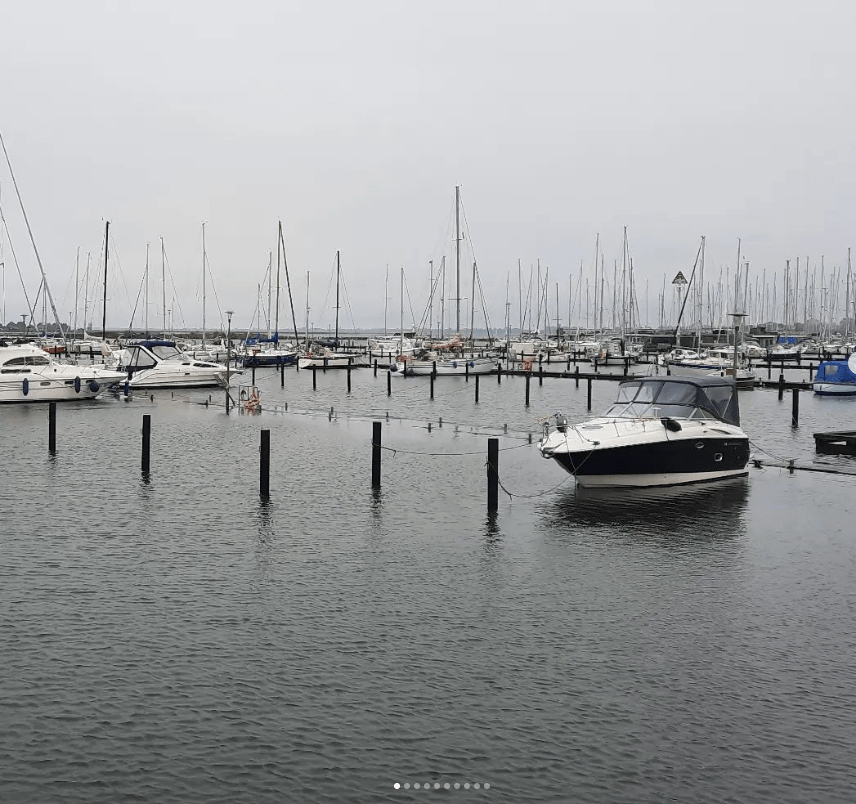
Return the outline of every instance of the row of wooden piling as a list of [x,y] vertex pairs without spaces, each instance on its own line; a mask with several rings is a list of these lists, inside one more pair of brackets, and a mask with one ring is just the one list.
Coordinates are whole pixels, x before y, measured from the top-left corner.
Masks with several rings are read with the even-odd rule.
[[[499,438],[489,438],[487,457],[487,504],[488,512],[498,511],[499,461]],[[259,495],[266,500],[270,495],[270,430],[264,429],[260,430]],[[371,485],[373,489],[381,489],[382,442],[382,421],[373,421],[372,433]],[[150,476],[151,464],[151,414],[144,414],[142,423],[141,474],[146,479]],[[56,402],[49,402],[49,451],[52,455],[56,453]]]

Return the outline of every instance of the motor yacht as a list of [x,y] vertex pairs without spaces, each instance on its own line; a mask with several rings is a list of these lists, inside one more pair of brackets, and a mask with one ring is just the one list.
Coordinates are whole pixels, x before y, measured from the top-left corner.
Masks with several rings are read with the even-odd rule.
[[543,457],[555,460],[583,487],[642,487],[684,484],[748,474],[749,439],[740,426],[737,394],[734,380],[729,377],[673,377],[639,378],[620,382],[615,403],[602,416],[572,425],[560,412],[554,415],[555,425],[552,429],[548,421],[538,446]]
[[125,378],[125,374],[100,364],[82,366],[58,361],[42,349],[29,342],[9,342],[0,340],[0,402],[48,402],[95,398],[111,385]]
[[[126,346],[120,356],[119,367],[130,388],[163,388],[226,387],[229,370],[223,364],[197,359],[178,349],[174,341],[154,340],[144,340]],[[241,369],[231,369],[231,374],[236,376],[241,374]]]

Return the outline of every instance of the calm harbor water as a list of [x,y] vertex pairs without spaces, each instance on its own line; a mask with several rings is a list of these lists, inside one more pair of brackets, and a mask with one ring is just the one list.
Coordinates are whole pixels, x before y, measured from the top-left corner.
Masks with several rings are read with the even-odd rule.
[[[4,802],[364,802],[427,799],[504,802],[850,802],[856,797],[854,651],[856,477],[764,467],[735,482],[655,491],[585,493],[535,449],[540,418],[560,410],[574,419],[585,417],[586,389],[562,378],[532,382],[528,409],[521,378],[482,378],[476,406],[473,380],[439,379],[430,401],[427,378],[396,378],[388,398],[385,374],[355,370],[349,395],[344,372],[317,373],[288,371],[282,390],[278,373],[257,371],[263,414],[225,416],[221,394],[199,391],[58,405],[58,453],[48,456],[46,405],[0,407],[0,451],[3,473],[0,603],[0,799]],[[854,428],[855,401],[801,397],[800,428],[790,428],[791,395],[758,390],[741,394],[742,420],[760,458],[856,472],[856,458],[815,456],[812,431]],[[500,473],[505,490],[497,517],[485,516],[485,442],[501,436]],[[371,420],[384,420],[383,488],[374,494],[370,488]],[[258,441],[260,428],[272,431],[271,498],[258,498]],[[141,419],[152,415],[152,473],[144,480],[139,471]],[[610,404],[615,384],[594,383],[593,413]]]

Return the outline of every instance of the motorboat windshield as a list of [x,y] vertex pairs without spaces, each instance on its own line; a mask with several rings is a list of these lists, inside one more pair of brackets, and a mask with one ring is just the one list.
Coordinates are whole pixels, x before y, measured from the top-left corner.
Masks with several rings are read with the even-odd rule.
[[157,344],[149,347],[152,353],[160,360],[174,360],[187,359],[187,356],[182,352],[173,344]]
[[735,385],[731,378],[674,378],[665,379],[649,378],[622,382],[619,387],[616,401],[603,415],[609,418],[661,418],[716,419],[739,427],[739,413]]

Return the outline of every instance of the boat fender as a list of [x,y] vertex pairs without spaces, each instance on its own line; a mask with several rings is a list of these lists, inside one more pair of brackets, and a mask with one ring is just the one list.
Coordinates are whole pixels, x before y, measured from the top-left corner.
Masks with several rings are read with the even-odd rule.
[[81,389],[81,380],[79,376],[77,376],[74,380],[74,389],[76,393],[79,393]]
[[470,361],[469,366],[472,368],[474,368],[474,361]]
[[458,363],[456,360],[452,362],[452,367],[456,369],[458,367]]
[[23,385],[22,389],[25,396],[28,395],[29,389],[29,382],[27,378],[23,378]]
[[100,390],[100,386],[99,383],[94,380],[92,380],[89,384],[88,386],[90,391],[94,393],[95,393]]
[[566,433],[567,431],[569,422],[566,416],[558,412],[555,416],[557,426],[557,430],[562,433]]
[[127,380],[124,384],[124,388],[123,390],[124,394],[127,398],[130,392],[130,388],[129,383]]
[[395,363],[393,363],[390,367],[390,371],[393,372],[397,372],[398,370],[398,365]]
[[667,430],[674,432],[678,432],[682,430],[681,424],[677,421],[669,417],[662,417],[661,422]]

